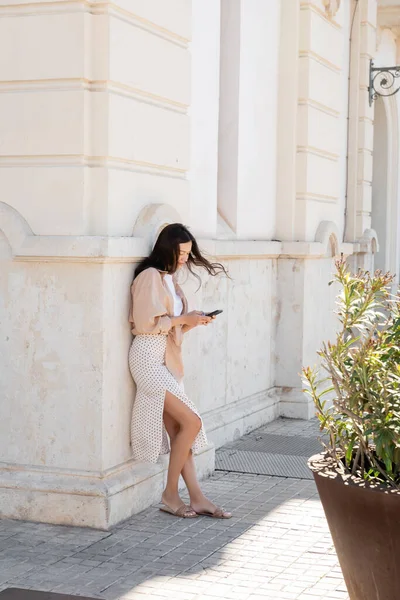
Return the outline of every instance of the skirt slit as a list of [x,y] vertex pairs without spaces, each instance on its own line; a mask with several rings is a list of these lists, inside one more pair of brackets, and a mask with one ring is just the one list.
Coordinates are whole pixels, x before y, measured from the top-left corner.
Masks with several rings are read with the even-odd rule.
[[[131,443],[134,461],[156,463],[160,455],[169,453],[170,449],[169,441],[163,420],[165,396],[167,391],[181,401],[202,420],[195,406],[185,393],[183,385],[176,380],[165,365],[165,352],[167,339],[165,335],[139,335],[133,340],[129,354],[129,364],[131,373],[136,385],[136,395],[133,406],[131,424]],[[192,453],[196,454],[208,445],[203,424],[192,446]]]

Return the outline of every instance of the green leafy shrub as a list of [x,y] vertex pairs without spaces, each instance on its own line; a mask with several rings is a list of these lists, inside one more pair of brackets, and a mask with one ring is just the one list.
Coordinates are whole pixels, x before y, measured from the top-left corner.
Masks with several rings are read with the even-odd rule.
[[341,286],[341,293],[338,299],[340,327],[334,343],[324,343],[320,352],[321,366],[328,376],[320,378],[318,370],[307,367],[302,370],[307,389],[315,404],[321,429],[329,436],[325,448],[343,474],[351,474],[377,485],[384,485],[400,489],[400,295],[393,296],[390,289],[394,277],[388,273],[376,272],[373,276],[362,270],[353,276],[343,259],[336,263],[335,279]]

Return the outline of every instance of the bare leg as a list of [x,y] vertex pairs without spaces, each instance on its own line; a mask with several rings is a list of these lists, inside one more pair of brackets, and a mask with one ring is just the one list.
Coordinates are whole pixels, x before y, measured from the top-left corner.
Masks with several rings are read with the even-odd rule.
[[178,491],[179,478],[190,453],[193,442],[201,428],[201,420],[185,404],[168,391],[166,393],[164,407],[164,421],[171,419],[176,422],[179,429],[175,427],[174,431],[175,435],[171,439],[171,450],[166,487],[163,494],[162,499],[165,504],[174,510],[178,509],[182,504]]
[[194,460],[192,454],[190,454],[186,462],[182,471],[182,476],[188,489],[190,498],[190,506],[197,512],[214,512],[217,507],[204,495],[201,489],[197,478]]
[[[189,449],[189,454],[183,467],[181,473],[187,487],[189,493],[191,506],[195,511],[204,512],[215,512],[216,507],[212,502],[205,497],[201,489],[198,481],[193,457]],[[177,421],[168,414],[164,413],[164,423],[171,441],[171,448],[174,443],[174,441],[179,433],[179,425]]]

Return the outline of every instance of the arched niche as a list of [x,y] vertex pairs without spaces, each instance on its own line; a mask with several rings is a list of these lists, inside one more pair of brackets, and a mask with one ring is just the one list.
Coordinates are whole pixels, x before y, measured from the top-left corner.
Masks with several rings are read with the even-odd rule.
[[338,227],[334,222],[330,221],[322,221],[319,225],[316,232],[315,240],[323,245],[326,250],[326,256],[334,258],[340,255],[341,249],[340,251],[341,244],[340,240],[341,238]]
[[[2,232],[11,250],[12,256],[20,248],[27,237],[34,235],[28,224],[19,212],[9,205],[3,202],[0,202],[0,232]],[[4,250],[4,240],[2,245]]]
[[167,204],[149,204],[142,209],[138,216],[133,229],[133,236],[145,239],[148,246],[148,251],[151,251],[160,232],[166,225],[173,223],[181,222],[181,217],[177,211],[174,208]]
[[0,228],[0,262],[5,261],[12,260],[12,249],[10,244],[6,236],[2,230]]

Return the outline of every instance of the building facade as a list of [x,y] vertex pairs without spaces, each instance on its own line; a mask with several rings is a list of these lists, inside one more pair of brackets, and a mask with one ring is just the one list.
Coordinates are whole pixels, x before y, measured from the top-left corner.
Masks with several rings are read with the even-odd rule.
[[204,250],[227,265],[231,278],[204,279],[200,291],[191,279],[183,282],[193,309],[225,309],[213,326],[190,333],[185,343],[186,389],[203,415],[211,446],[196,459],[202,476],[213,471],[215,448],[281,415],[308,419],[314,408],[303,392],[299,374],[303,365],[315,363],[319,344],[335,332],[334,286],[329,286],[336,257],[343,253],[353,266],[399,270],[399,94],[369,102],[370,59],[379,67],[400,64],[400,1],[386,0],[68,0],[28,2],[0,1],[0,357],[0,514],[11,518],[108,528],[159,499],[166,475],[165,459],[154,465],[132,463],[128,429],[134,392],[127,359],[131,336],[127,319],[134,266],[148,251],[162,225],[177,221],[190,225]]

